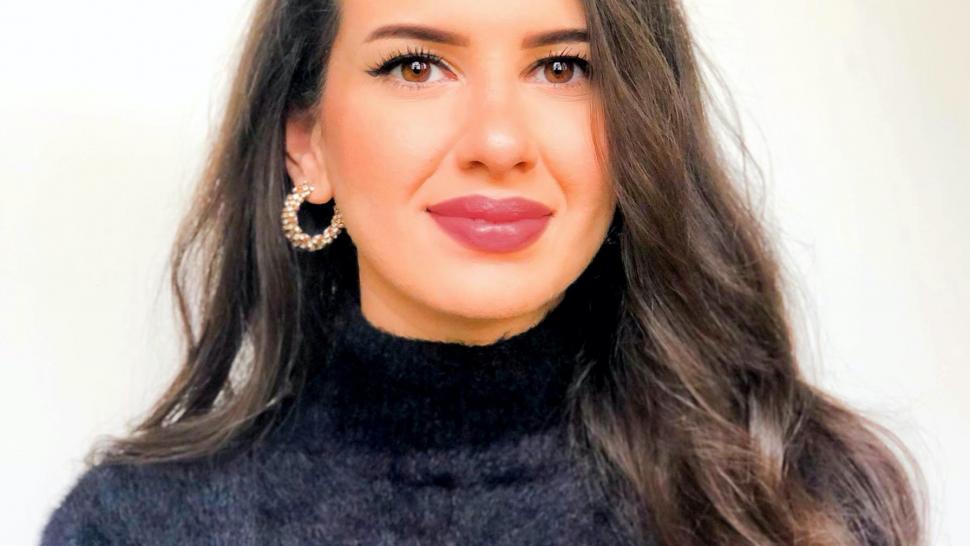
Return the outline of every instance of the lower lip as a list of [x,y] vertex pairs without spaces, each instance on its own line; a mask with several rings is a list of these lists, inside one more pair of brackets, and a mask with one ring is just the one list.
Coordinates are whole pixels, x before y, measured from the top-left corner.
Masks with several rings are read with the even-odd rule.
[[547,226],[550,216],[535,218],[528,218],[515,221],[493,223],[484,220],[453,216],[443,216],[438,214],[430,213],[436,222],[447,234],[460,243],[475,250],[490,252],[511,252],[522,249],[528,246],[538,238]]

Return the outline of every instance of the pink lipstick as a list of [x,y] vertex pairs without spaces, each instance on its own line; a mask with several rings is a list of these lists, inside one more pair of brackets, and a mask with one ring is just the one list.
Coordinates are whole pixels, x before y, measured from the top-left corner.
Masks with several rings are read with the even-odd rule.
[[467,195],[437,203],[426,208],[432,217],[445,232],[460,243],[476,250],[492,252],[511,252],[524,248],[536,240],[546,227],[553,211],[539,202],[519,197],[495,199],[480,195]]

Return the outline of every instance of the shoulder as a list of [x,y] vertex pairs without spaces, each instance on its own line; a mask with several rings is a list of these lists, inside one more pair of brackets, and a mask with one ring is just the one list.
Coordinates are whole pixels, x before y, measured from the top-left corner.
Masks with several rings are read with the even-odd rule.
[[189,462],[190,463],[100,464],[86,470],[73,484],[50,515],[42,530],[40,546],[99,546],[113,544],[129,543],[134,537],[177,518],[176,510],[181,511],[183,504],[194,505],[204,501],[198,497],[208,494],[221,480],[217,477],[226,473],[228,468],[207,463]]
[[89,546],[113,544],[118,530],[113,517],[125,504],[125,495],[120,493],[131,488],[128,484],[132,479],[129,467],[118,465],[102,465],[90,468],[77,479],[50,516],[42,531],[41,546]]

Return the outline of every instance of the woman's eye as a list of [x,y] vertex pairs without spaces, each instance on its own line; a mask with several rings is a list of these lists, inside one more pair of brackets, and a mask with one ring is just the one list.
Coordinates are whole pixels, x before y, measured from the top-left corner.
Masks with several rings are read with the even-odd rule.
[[378,67],[367,70],[370,74],[376,77],[390,78],[394,83],[408,87],[420,87],[426,84],[431,84],[442,79],[448,79],[442,77],[445,72],[440,65],[441,59],[430,54],[418,55],[400,55],[382,63]]
[[585,79],[589,77],[589,64],[583,58],[572,56],[566,56],[564,57],[556,57],[544,59],[540,61],[537,67],[537,74],[543,80],[556,86],[565,85],[569,86],[574,85],[582,85],[574,82],[578,79]]
[[440,74],[442,70],[435,63],[419,58],[410,58],[397,63],[390,72],[403,81],[410,83],[427,83],[429,80],[434,81],[432,74],[436,72]]

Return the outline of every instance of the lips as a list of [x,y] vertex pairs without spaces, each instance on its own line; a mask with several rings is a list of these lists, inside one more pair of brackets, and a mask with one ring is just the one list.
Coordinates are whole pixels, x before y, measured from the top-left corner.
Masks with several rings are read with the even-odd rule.
[[508,222],[530,218],[539,218],[550,215],[553,211],[541,203],[528,199],[516,197],[500,199],[494,199],[479,195],[469,195],[448,200],[429,206],[427,211],[443,216],[462,217],[476,219],[481,219],[491,222]]
[[438,226],[459,243],[476,250],[491,252],[510,252],[524,248],[534,242],[544,230],[552,214],[553,210],[539,202],[519,197],[495,199],[480,195],[469,195],[451,199],[431,205],[427,209]]

